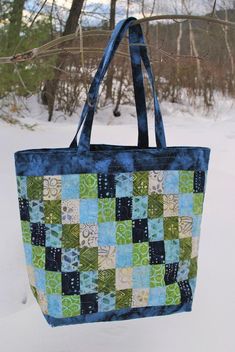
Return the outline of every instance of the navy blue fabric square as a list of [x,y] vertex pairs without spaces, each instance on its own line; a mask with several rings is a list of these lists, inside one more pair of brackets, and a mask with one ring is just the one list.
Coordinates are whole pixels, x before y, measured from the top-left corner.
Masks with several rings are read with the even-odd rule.
[[164,241],[157,241],[153,242],[149,242],[149,248],[150,264],[164,264],[165,262],[165,254]]
[[132,217],[132,198],[128,197],[123,197],[121,198],[116,198],[116,220],[119,221],[126,220],[130,220]]
[[98,197],[101,198],[115,198],[115,179],[113,174],[98,174]]
[[45,246],[46,234],[45,224],[36,223],[32,223],[30,224],[31,236],[31,242],[33,245],[40,246]]
[[94,293],[90,294],[88,294],[82,295],[80,296],[81,300],[81,314],[87,314],[96,313],[98,310],[98,294]]
[[166,285],[172,284],[176,282],[177,278],[178,269],[179,265],[178,263],[170,263],[165,265],[165,278],[164,278]]
[[29,201],[23,198],[19,198],[19,205],[20,213],[20,217],[22,221],[30,221],[29,208]]
[[132,223],[132,237],[133,243],[146,242],[148,242],[148,220],[146,219],[139,219],[137,220],[133,220]]
[[180,289],[181,297],[181,301],[182,303],[191,302],[193,298],[192,296],[192,292],[191,287],[188,280],[186,280],[178,283]]
[[65,295],[76,295],[80,293],[80,273],[78,272],[70,272],[66,273],[62,273],[62,294]]
[[204,192],[205,184],[205,172],[203,171],[195,171],[194,174],[194,193],[202,193]]
[[46,258],[45,269],[49,271],[61,271],[61,248],[46,247]]

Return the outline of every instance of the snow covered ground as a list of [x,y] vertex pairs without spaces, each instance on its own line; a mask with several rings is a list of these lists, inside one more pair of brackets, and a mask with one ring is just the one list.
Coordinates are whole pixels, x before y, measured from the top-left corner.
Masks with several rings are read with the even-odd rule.
[[[63,120],[62,114],[56,114],[58,123],[46,123],[44,107],[36,107],[35,101],[31,101],[30,110],[25,113],[26,119],[19,119],[24,123],[38,124],[34,132],[1,122],[0,127],[0,198],[1,241],[0,250],[0,350],[6,352],[20,351],[29,352],[57,352],[88,351],[105,352],[110,351],[139,352],[145,350],[153,351],[196,352],[235,352],[234,327],[235,301],[235,206],[235,106],[229,100],[219,103],[214,112],[209,113],[195,112],[192,108],[166,103],[162,103],[168,145],[182,145],[207,146],[211,147],[211,157],[208,178],[200,245],[198,279],[192,314],[188,313],[120,322],[87,324],[53,329],[47,325],[30,292],[26,273],[20,227],[13,155],[16,150],[46,147],[63,147],[68,146],[75,132],[77,116]],[[133,107],[122,107],[123,115],[120,119],[113,118],[109,109],[100,111],[97,117],[97,122],[94,127],[93,140],[99,143],[135,144],[136,139],[135,112]],[[150,116],[152,134],[152,120]],[[124,111],[129,112],[125,116]]]

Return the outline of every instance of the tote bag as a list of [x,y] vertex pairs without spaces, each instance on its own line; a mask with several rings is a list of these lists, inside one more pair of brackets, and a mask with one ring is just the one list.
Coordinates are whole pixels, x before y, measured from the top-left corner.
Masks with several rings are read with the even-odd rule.
[[[112,34],[90,88],[75,137],[68,148],[22,150],[15,153],[15,158],[20,214],[27,268],[31,289],[48,323],[53,326],[129,319],[172,314],[173,313],[191,311],[196,282],[200,229],[210,149],[203,147],[166,147],[164,128],[154,85],[154,80],[140,24],[134,24],[135,18],[131,17],[118,23]],[[90,144],[91,131],[99,87],[122,38],[128,32],[138,124],[138,146],[119,146],[99,144]],[[149,147],[145,96],[141,62],[145,67],[151,87],[154,103],[156,147]],[[78,131],[81,137],[77,143]]]

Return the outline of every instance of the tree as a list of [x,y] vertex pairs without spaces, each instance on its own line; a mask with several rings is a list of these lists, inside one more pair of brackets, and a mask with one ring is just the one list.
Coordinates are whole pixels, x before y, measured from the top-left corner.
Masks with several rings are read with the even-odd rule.
[[[56,68],[54,72],[54,76],[52,80],[47,80],[44,87],[42,94],[42,101],[47,104],[48,108],[48,121],[52,120],[53,113],[56,93],[61,73],[65,67],[65,55],[58,55],[56,64]],[[67,35],[76,31],[79,19],[83,8],[84,0],[73,0],[70,10],[68,18],[64,29],[63,36]]]

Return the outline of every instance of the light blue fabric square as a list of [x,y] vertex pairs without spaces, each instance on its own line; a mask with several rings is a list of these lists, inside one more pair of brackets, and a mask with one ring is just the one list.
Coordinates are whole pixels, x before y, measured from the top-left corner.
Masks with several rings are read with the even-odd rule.
[[138,196],[132,198],[132,218],[133,220],[138,219],[142,219],[147,218],[148,206],[148,197],[146,196]]
[[118,268],[125,267],[132,267],[132,258],[133,244],[128,244],[124,245],[117,245],[116,250],[116,267],[120,267]]
[[32,265],[32,245],[28,243],[24,243],[24,249],[26,261],[27,266],[28,265]]
[[31,200],[33,201],[29,201],[29,207],[30,221],[33,223],[40,223],[44,222],[44,206],[43,201],[37,200]]
[[190,269],[190,260],[183,260],[185,261],[180,261],[179,264],[177,275],[177,280],[178,282],[186,280],[188,280],[189,271]]
[[116,223],[114,222],[105,222],[103,223],[99,223],[98,226],[98,245],[101,246],[111,246],[116,244]]
[[42,292],[46,292],[46,279],[45,270],[36,268],[34,269],[35,281],[36,287],[38,290]]
[[179,261],[179,257],[180,247],[179,240],[177,239],[173,240],[166,240],[164,241],[165,251],[165,260],[166,264],[170,263],[174,263]]
[[98,296],[98,311],[103,312],[112,311],[110,310],[115,310],[115,295],[112,291],[111,293],[99,293]]
[[50,293],[47,297],[48,305],[48,315],[57,318],[59,318],[63,316],[62,313],[62,300],[61,295],[51,294]]
[[195,237],[196,237],[200,236],[200,232],[201,224],[202,216],[200,215],[194,215],[193,218],[192,236]]
[[162,306],[166,304],[166,288],[164,287],[158,287],[154,288],[150,288],[149,293],[149,298],[148,305],[151,306]]
[[60,224],[46,224],[46,247],[61,248],[62,229],[62,225]]
[[97,288],[98,282],[98,271],[88,271],[86,272],[80,272],[80,292],[81,294],[85,294],[94,293],[98,291],[98,286]]
[[73,272],[78,270],[80,261],[79,260],[79,250],[74,248],[63,248],[62,251],[61,264],[62,272]]
[[187,193],[183,194],[179,194],[179,215],[182,216],[192,216],[193,214],[193,194],[191,193]]
[[17,184],[18,194],[19,198],[23,198],[27,199],[27,177],[25,176],[17,176]]
[[80,202],[80,223],[87,224],[85,223],[92,224],[93,224],[97,223],[98,219],[98,200],[96,199],[81,199]]
[[167,194],[178,194],[179,192],[179,172],[177,171],[166,171],[164,174],[164,193]]
[[189,282],[192,292],[193,297],[195,292],[196,286],[196,278],[193,278],[189,280]]
[[163,221],[163,219],[162,218],[159,218],[155,219],[148,219],[148,229],[149,241],[156,241],[163,240],[164,238]]
[[133,288],[149,288],[150,284],[150,267],[148,266],[141,266],[137,267],[133,267],[133,278],[132,276],[133,282]]
[[77,199],[79,198],[79,175],[63,175],[62,178],[62,200]]
[[133,178],[132,173],[120,173],[116,175],[115,174],[116,192],[116,197],[131,197],[133,192]]

